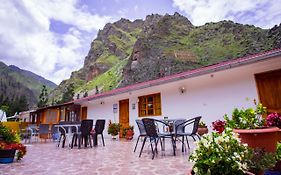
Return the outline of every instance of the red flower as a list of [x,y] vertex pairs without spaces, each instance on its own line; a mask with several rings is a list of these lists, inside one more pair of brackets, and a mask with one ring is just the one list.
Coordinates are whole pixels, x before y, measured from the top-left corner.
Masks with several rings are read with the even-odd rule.
[[212,123],[213,130],[214,130],[220,134],[221,133],[224,131],[226,122],[225,121],[217,120],[213,122]]
[[24,144],[18,143],[11,143],[9,144],[4,142],[0,142],[0,149],[13,149],[18,150],[17,157],[18,161],[19,160],[26,154],[26,146],[22,145]]

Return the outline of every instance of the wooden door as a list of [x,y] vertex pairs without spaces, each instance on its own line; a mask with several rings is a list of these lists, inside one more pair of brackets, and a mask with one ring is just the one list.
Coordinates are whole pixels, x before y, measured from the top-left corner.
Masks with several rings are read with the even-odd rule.
[[281,113],[281,69],[273,71],[257,74],[255,76],[260,102],[265,106],[267,107],[268,113],[275,112]]
[[87,119],[87,107],[82,107],[81,121]]
[[127,99],[119,101],[119,122],[121,125],[121,129],[119,135],[119,137],[122,137],[122,131],[124,127],[128,127],[129,125],[129,99]]

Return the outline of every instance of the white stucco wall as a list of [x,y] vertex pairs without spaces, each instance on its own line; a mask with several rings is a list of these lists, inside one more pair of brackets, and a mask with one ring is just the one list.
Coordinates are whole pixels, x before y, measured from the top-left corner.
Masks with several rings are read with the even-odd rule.
[[[138,96],[146,95],[161,92],[162,110],[162,116],[156,117],[163,119],[164,115],[170,118],[191,118],[197,116],[202,116],[202,119],[210,126],[212,122],[218,119],[223,119],[223,115],[226,114],[230,115],[232,111],[235,107],[241,108],[242,107],[254,107],[253,98],[258,100],[258,96],[255,81],[254,74],[267,71],[279,69],[281,68],[281,57],[265,61],[217,72],[192,78],[139,90],[93,101],[82,104],[84,106],[88,106],[88,118],[96,119],[101,118],[118,122],[119,120],[119,111],[114,114],[113,111],[113,104],[115,103],[119,105],[119,100],[129,99],[129,109],[130,125],[134,124],[136,133],[138,133],[137,124],[136,126],[135,121],[138,117]],[[186,87],[186,93],[181,93],[179,89],[181,87]],[[132,104],[135,104],[136,109],[132,109]]]

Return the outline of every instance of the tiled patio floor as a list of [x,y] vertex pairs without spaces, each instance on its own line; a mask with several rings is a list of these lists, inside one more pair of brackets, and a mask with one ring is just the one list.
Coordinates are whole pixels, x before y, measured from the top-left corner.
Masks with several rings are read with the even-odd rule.
[[46,143],[42,142],[27,144],[27,155],[21,161],[10,164],[0,164],[0,174],[3,175],[63,175],[76,175],[80,174],[87,175],[109,175],[113,174],[118,175],[151,175],[155,174],[168,175],[180,175],[187,174],[188,169],[192,166],[190,162],[188,162],[188,158],[190,151],[183,153],[181,151],[181,145],[179,144],[176,156],[173,156],[171,148],[169,146],[170,144],[166,141],[166,151],[159,151],[158,155],[152,161],[149,144],[145,147],[141,159],[138,155],[141,144],[140,143],[136,153],[132,152],[136,141],[128,141],[124,140],[116,141],[109,139],[105,140],[106,145],[104,148],[99,142],[99,146],[92,148],[73,149],[67,148],[58,148],[54,142],[48,142]]

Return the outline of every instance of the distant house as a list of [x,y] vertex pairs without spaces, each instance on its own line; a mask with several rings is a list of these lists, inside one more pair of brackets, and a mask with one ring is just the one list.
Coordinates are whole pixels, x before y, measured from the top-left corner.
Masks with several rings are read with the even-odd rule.
[[47,124],[56,124],[60,121],[79,121],[83,119],[83,115],[81,118],[80,110],[81,106],[78,104],[74,104],[73,102],[69,102],[67,103],[56,105],[40,108],[31,112],[30,113],[30,117],[29,122],[35,123],[40,124],[38,123]]
[[76,105],[78,110],[79,120],[87,118],[96,120],[101,118],[121,123],[124,126],[129,125],[135,125],[136,129],[135,119],[140,119],[144,117],[154,117],[160,119],[167,117],[170,119],[175,118],[189,118],[201,115],[203,119],[209,126],[213,120],[222,119],[224,114],[231,114],[233,108],[254,107],[253,99],[259,100],[267,107],[269,112],[277,111],[281,113],[281,49],[276,49],[270,51],[236,59],[192,70],[150,81],[139,83],[132,85],[78,99],[66,104],[59,106],[48,107],[41,110],[41,122],[47,122],[54,119],[46,117],[47,110],[53,111],[57,110],[57,113],[51,116],[56,116],[56,121],[63,120],[72,120],[73,118],[65,116],[61,117],[64,112],[58,112],[63,109],[67,109],[67,105]]

